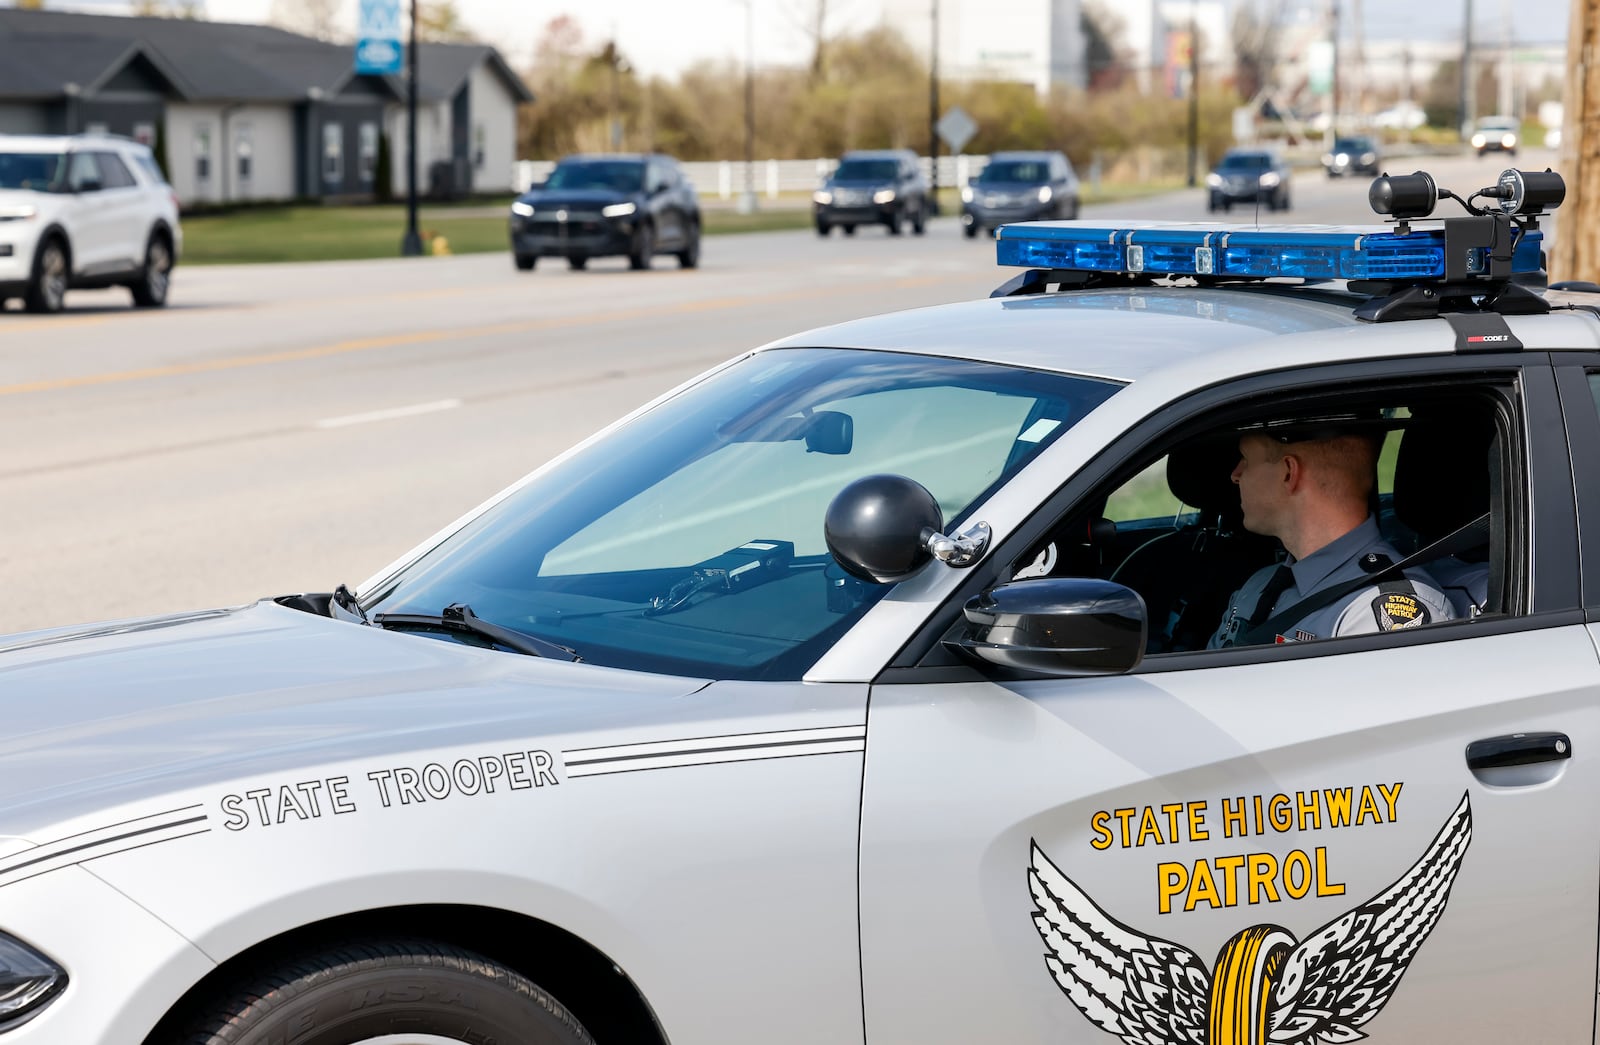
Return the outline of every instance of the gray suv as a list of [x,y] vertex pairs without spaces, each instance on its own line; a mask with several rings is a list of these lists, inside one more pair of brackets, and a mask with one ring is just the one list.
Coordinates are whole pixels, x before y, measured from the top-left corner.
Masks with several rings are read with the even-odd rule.
[[861,150],[844,153],[838,166],[814,195],[814,220],[818,235],[826,237],[834,226],[840,226],[846,235],[853,235],[858,224],[884,224],[891,235],[899,235],[904,224],[909,223],[915,235],[923,235],[930,207],[928,184],[922,173],[918,156],[910,149]]
[[994,153],[981,173],[962,189],[964,235],[974,238],[981,229],[993,229],[1006,222],[1046,219],[1077,219],[1080,208],[1080,186],[1070,160],[1060,151],[1016,151]]

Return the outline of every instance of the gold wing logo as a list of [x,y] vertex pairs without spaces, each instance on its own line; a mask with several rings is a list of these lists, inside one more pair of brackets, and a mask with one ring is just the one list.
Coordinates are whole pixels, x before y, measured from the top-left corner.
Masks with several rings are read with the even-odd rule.
[[1466,794],[1418,861],[1391,887],[1300,941],[1278,925],[1256,925],[1239,932],[1223,945],[1210,974],[1200,957],[1178,944],[1142,935],[1108,915],[1054,865],[1035,842],[1028,881],[1036,906],[1033,919],[1046,947],[1045,961],[1057,985],[1088,1019],[1131,1045],[1311,1045],[1352,1042],[1366,1036],[1358,1029],[1381,1012],[1418,950],[1439,920],[1472,835],[1470,799]]

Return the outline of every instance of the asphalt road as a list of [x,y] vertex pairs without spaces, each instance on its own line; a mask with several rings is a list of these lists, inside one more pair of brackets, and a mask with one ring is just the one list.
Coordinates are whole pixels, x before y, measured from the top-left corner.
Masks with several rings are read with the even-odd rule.
[[[630,272],[621,259],[594,262],[581,274],[547,258],[533,274],[516,273],[505,254],[367,262],[178,269],[168,310],[134,313],[123,291],[73,292],[63,317],[0,316],[0,633],[252,600],[262,596],[354,584],[554,454],[700,370],[772,338],[863,315],[985,295],[1010,275],[994,266],[992,243],[964,239],[954,218],[935,219],[925,237],[890,237],[878,228],[822,240],[810,233],[749,234],[708,239],[700,271],[684,272],[662,257],[653,272]],[[1310,173],[1295,179],[1293,221],[1369,223],[1365,179],[1332,182]],[[1086,210],[1086,218],[1202,220],[1206,217],[1200,190]],[[1426,161],[1441,182],[1463,193],[1491,182],[1504,161]],[[1521,156],[1521,166],[1544,168],[1551,156]],[[1229,220],[1252,218],[1236,207]]]

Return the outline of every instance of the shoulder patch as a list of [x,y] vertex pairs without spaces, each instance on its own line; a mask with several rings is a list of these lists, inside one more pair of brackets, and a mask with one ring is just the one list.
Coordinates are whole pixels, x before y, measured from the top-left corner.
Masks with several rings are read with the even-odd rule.
[[1413,595],[1397,592],[1381,593],[1373,599],[1372,605],[1380,632],[1423,626],[1431,621],[1431,615],[1426,605]]

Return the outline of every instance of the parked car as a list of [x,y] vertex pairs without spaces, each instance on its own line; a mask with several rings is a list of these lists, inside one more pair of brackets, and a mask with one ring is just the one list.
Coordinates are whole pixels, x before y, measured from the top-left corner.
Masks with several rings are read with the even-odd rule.
[[1274,149],[1252,148],[1230,148],[1207,177],[1208,194],[1208,211],[1229,210],[1234,203],[1264,204],[1271,210],[1289,210],[1291,205],[1291,172],[1285,160]]
[[1489,115],[1477,120],[1470,142],[1479,157],[1491,152],[1503,152],[1515,157],[1519,145],[1521,126],[1520,120],[1513,116],[1501,115]]
[[1061,151],[1015,151],[994,153],[981,173],[962,189],[963,211],[962,215],[963,231],[969,239],[979,232],[1009,222],[1056,218],[1077,219],[1080,208],[1080,184],[1070,161]]
[[1368,136],[1336,137],[1330,151],[1322,156],[1322,161],[1329,178],[1360,174],[1376,175],[1380,172],[1381,150],[1377,140]]
[[674,158],[659,154],[575,155],[561,159],[546,181],[521,194],[511,205],[509,231],[515,266],[523,272],[534,269],[540,256],[565,257],[571,269],[583,270],[592,257],[626,256],[633,269],[649,269],[656,254],[672,254],[683,268],[697,268],[700,259],[702,224],[697,193]]
[[137,307],[159,307],[167,303],[172,270],[181,252],[182,237],[177,200],[148,147],[130,139],[103,135],[53,136],[0,135],[0,308],[12,297],[21,297],[30,312],[59,313],[69,289],[126,286]]
[[834,226],[840,227],[846,235],[853,235],[859,225],[884,224],[891,235],[899,235],[904,224],[909,223],[915,235],[923,234],[930,207],[928,196],[929,188],[916,153],[907,149],[890,150],[859,150],[844,154],[834,171],[814,194],[814,222],[818,235],[826,237]]

